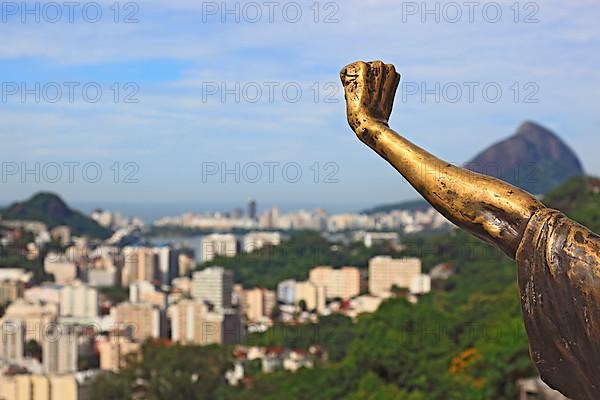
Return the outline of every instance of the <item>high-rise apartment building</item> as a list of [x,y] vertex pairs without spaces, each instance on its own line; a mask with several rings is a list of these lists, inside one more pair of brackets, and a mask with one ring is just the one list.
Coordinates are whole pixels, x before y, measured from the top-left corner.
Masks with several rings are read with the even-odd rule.
[[14,319],[5,319],[0,325],[1,332],[0,343],[0,354],[2,359],[13,362],[18,362],[22,360],[24,355],[25,331],[22,320]]
[[97,289],[89,286],[80,282],[73,283],[75,284],[64,286],[60,292],[60,303],[59,305],[61,317],[90,318],[94,318],[98,317],[99,309],[99,295]]
[[141,348],[141,343],[133,342],[125,339],[119,340],[121,339],[107,338],[109,339],[97,343],[97,347],[100,355],[100,369],[103,370],[116,372],[127,365],[127,359],[130,354],[138,353]]
[[23,281],[17,280],[2,280],[0,283],[0,304],[4,304],[11,303],[17,299],[24,297],[24,291],[25,285]]
[[78,369],[78,360],[79,356],[78,347],[78,336],[76,332],[66,326],[60,326],[52,332],[48,332],[42,343],[42,356],[45,374],[62,374],[76,372]]
[[128,246],[123,249],[124,266],[123,267],[122,285],[126,286],[135,281],[145,281],[152,282],[157,278],[158,264],[158,256],[152,248],[136,246]]
[[295,303],[296,297],[296,287],[297,281],[289,279],[291,280],[285,280],[278,283],[277,290],[277,300],[282,303],[290,305]]
[[23,375],[7,376],[0,378],[0,398],[4,400],[46,400],[50,399],[54,400],[58,399],[63,400],[87,400],[91,398],[92,386],[95,376],[95,372],[82,372],[74,374],[54,375],[23,374]]
[[171,322],[171,340],[184,344],[201,344],[203,341],[202,316],[205,311],[206,307],[202,302],[185,298],[169,308],[169,315]]
[[41,343],[44,337],[45,329],[56,321],[58,314],[58,304],[35,302],[29,302],[23,299],[18,299],[7,308],[2,320],[21,320],[25,327],[25,342],[33,340]]
[[64,255],[53,253],[49,253],[44,260],[44,270],[46,273],[54,276],[54,282],[60,284],[69,284],[73,282],[77,279],[78,271],[77,265],[72,261],[68,260]]
[[350,299],[359,295],[361,288],[361,279],[360,270],[355,267],[344,267],[340,269],[335,269],[331,267],[316,267],[311,270],[309,274],[309,281],[316,285],[325,287],[327,296],[329,299],[340,298],[344,300]]
[[202,262],[211,262],[216,256],[235,257],[237,254],[237,238],[232,234],[212,234],[203,237],[201,243],[201,258]]
[[246,215],[249,219],[256,220],[257,218],[257,203],[254,199],[250,199],[247,204],[247,210]]
[[304,282],[297,282],[295,288],[295,293],[296,297],[295,301],[296,305],[305,304],[308,311],[316,310],[318,312],[322,312],[326,307],[326,297],[327,299],[326,288],[323,286],[318,286],[308,280]]
[[223,310],[232,306],[232,297],[234,277],[232,271],[227,270],[222,267],[210,267],[198,272],[193,273],[192,290],[192,298],[209,303],[213,306],[215,310]]
[[232,344],[241,342],[241,324],[239,316],[235,311],[230,309],[217,312],[209,310],[207,306],[201,302],[189,299],[185,299],[170,307],[169,312],[169,316],[171,320],[171,340],[185,344],[207,345],[210,344]]
[[161,285],[170,285],[173,279],[179,276],[179,259],[180,251],[171,248],[167,246],[153,248],[157,258],[157,278]]
[[119,331],[123,331],[132,339],[139,341],[143,341],[150,338],[160,338],[163,334],[165,325],[164,316],[164,312],[154,305],[146,303],[132,303],[127,302],[118,304],[114,309],[115,317],[115,325]]
[[195,261],[192,255],[183,252],[179,252],[178,255],[178,277],[183,277],[188,275],[190,271],[194,269],[195,265]]
[[248,321],[253,322],[262,322],[270,319],[273,310],[276,304],[276,296],[275,292],[266,289],[258,288],[248,290],[244,290],[242,296],[242,309]]
[[165,309],[167,305],[167,295],[161,291],[157,290],[153,284],[149,282],[145,281],[137,281],[139,282],[132,283],[129,287],[129,301],[132,303],[146,303],[150,304],[155,305],[160,309]]
[[36,286],[26,289],[24,293],[24,298],[27,302],[32,303],[43,303],[60,304],[60,295],[61,291],[64,286],[49,282],[45,282],[38,286]]
[[369,291],[372,295],[379,296],[384,296],[389,294],[394,286],[405,289],[409,289],[413,278],[421,275],[421,261],[417,258],[406,258],[396,259],[386,256],[373,257],[369,262]]
[[281,234],[278,232],[250,232],[244,236],[243,245],[243,251],[247,253],[263,248],[265,245],[276,246],[281,243]]

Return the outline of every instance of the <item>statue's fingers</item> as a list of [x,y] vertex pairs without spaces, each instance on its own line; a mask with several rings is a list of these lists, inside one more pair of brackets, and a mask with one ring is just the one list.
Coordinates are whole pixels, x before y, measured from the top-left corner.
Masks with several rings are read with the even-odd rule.
[[374,100],[380,95],[384,80],[384,63],[381,61],[375,61],[370,63],[369,74],[369,83],[371,91],[373,94]]
[[382,104],[384,104],[386,108],[385,111],[385,115],[389,116],[392,110],[394,101],[396,94],[401,78],[400,74],[396,72],[394,65],[386,65],[386,80],[384,84],[383,95],[383,100]]
[[381,61],[375,61],[370,64],[370,73],[369,77],[370,91],[370,106],[378,113],[382,115],[383,111],[382,98],[383,93],[383,89],[386,77],[386,71],[385,64]]
[[347,82],[351,79],[352,79],[354,68],[353,64],[352,64],[345,66],[340,72],[340,78],[344,87],[346,86]]
[[349,100],[357,100],[362,97],[365,85],[368,67],[366,63],[362,62],[355,62],[343,68],[340,74],[346,97]]
[[378,96],[378,108],[381,116],[385,119],[387,119],[387,113],[386,115],[387,106],[385,101],[386,99],[386,83],[389,78],[388,77],[388,72],[384,65],[383,72],[383,82],[382,82]]
[[353,94],[354,96],[354,101],[359,102],[364,105],[367,100],[368,102],[368,95],[369,89],[368,80],[369,68],[366,62],[362,62],[356,63],[357,69],[357,74],[356,83]]

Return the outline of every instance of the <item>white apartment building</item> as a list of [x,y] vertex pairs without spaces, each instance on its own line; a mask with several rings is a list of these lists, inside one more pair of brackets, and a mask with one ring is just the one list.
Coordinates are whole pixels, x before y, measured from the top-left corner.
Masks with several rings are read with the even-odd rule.
[[44,260],[44,271],[49,274],[53,275],[55,283],[60,284],[70,284],[76,280],[78,271],[77,266],[74,262],[68,260],[64,255],[53,253],[49,253]]
[[146,303],[132,303],[126,302],[118,304],[113,310],[115,326],[120,330],[128,332],[133,340],[143,341],[149,338],[155,339],[162,337],[165,325],[164,316],[164,312],[158,307],[154,305]]
[[232,234],[212,234],[203,237],[201,241],[201,258],[202,262],[210,262],[217,256],[235,257],[237,254],[237,238]]
[[232,298],[234,277],[233,272],[227,270],[222,267],[210,267],[198,272],[193,273],[192,290],[192,298],[209,303],[217,310],[221,310],[232,307]]
[[243,247],[243,251],[247,253],[260,249],[267,245],[276,246],[281,243],[281,234],[278,232],[250,232],[244,236]]
[[398,243],[399,239],[399,234],[396,232],[366,232],[364,236],[363,242],[366,248],[371,248],[375,244],[389,242],[394,243]]
[[23,326],[23,321],[18,319],[12,319],[10,320],[5,320],[0,324],[1,334],[2,336],[0,342],[0,355],[2,359],[13,362],[20,362],[23,358],[24,354],[25,334],[25,330]]
[[372,258],[369,262],[369,292],[375,296],[384,296],[389,295],[394,285],[400,288],[409,289],[413,278],[421,275],[421,261],[417,258],[408,258],[394,259],[388,256],[380,256]]
[[239,343],[243,334],[239,316],[235,311],[230,309],[217,312],[211,311],[201,302],[189,299],[185,299],[170,307],[169,310],[169,316],[171,320],[171,340],[185,344],[207,345],[212,344],[230,344]]
[[300,305],[301,302],[304,302],[308,311],[316,310],[319,313],[326,309],[326,288],[322,286],[318,286],[308,280],[304,282],[297,282],[295,287],[296,305]]
[[96,318],[99,314],[99,295],[97,289],[89,286],[80,282],[74,283],[76,284],[64,286],[60,291],[60,303],[59,312],[61,317],[90,318]]
[[313,268],[309,274],[309,281],[318,286],[325,287],[328,299],[339,298],[345,300],[350,299],[359,295],[361,287],[361,281],[360,270],[355,267],[344,267],[340,269],[335,269],[331,267],[324,266]]
[[53,332],[48,334],[46,338],[42,342],[42,356],[45,374],[62,374],[76,372],[78,369],[78,358],[79,354],[78,347],[79,346],[77,334],[65,326],[60,326]]

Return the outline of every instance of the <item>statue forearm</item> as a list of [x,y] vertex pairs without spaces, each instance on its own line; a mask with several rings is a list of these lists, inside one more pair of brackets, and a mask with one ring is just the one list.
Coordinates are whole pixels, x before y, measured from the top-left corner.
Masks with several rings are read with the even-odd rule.
[[392,65],[387,65],[378,60],[372,63],[356,62],[342,69],[341,76],[345,91],[348,122],[359,138],[384,158],[407,179],[409,183],[442,214],[452,222],[482,239],[497,246],[514,259],[527,224],[535,212],[544,207],[537,199],[525,192],[502,181],[457,167],[441,160],[402,137],[389,128],[387,123],[392,111],[395,93],[401,78]]
[[513,259],[527,223],[536,210],[544,207],[542,203],[529,194],[505,182],[458,167],[439,159],[396,133],[383,122],[367,122],[361,126],[357,134],[360,139],[384,158],[405,177],[408,181],[428,202],[453,223],[484,240],[497,246]]

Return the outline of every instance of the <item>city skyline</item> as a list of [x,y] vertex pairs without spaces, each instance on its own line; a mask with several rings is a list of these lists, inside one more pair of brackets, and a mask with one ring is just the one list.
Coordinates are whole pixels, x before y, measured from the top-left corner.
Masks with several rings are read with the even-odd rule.
[[[150,202],[145,203],[104,201],[98,200],[94,201],[72,202],[68,198],[63,198],[69,207],[84,214],[89,215],[95,210],[108,211],[129,218],[141,218],[145,223],[150,224],[164,217],[176,217],[188,213],[196,214],[229,213],[236,211],[244,211],[245,202],[217,202],[213,203],[191,202],[156,203]],[[282,212],[292,212],[304,210],[310,211],[322,209],[331,214],[343,213],[359,213],[384,204],[358,203],[313,203],[309,202],[301,203],[292,202],[282,203],[267,201],[257,201],[257,212],[262,213],[275,207]],[[30,197],[8,201],[0,201],[0,208],[7,207],[17,202],[24,202]],[[55,194],[62,198],[59,192]]]

